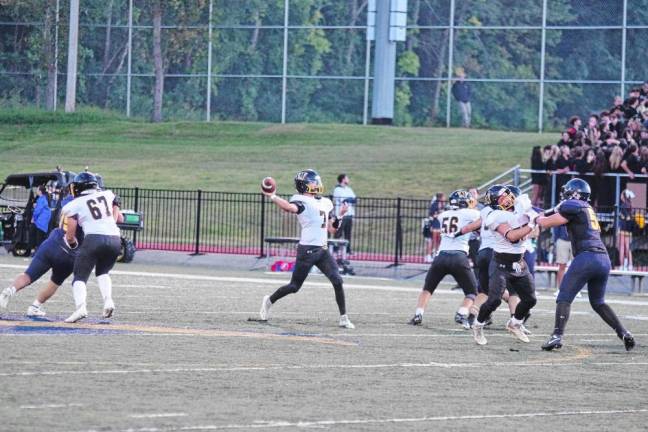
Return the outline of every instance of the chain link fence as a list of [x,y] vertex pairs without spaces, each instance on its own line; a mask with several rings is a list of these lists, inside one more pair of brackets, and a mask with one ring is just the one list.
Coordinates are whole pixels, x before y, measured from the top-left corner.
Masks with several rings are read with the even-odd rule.
[[[472,88],[473,126],[501,129],[534,130],[561,128],[568,117],[609,108],[614,98],[648,78],[648,5],[645,0],[460,0],[408,0],[408,41],[398,44],[395,123],[402,125],[455,126],[460,124],[459,108],[448,90],[459,68],[465,72]],[[237,120],[241,121],[366,123],[371,109],[372,47],[366,40],[367,0],[162,0],[163,118],[169,120]],[[151,118],[153,107],[154,69],[152,0],[81,0],[77,104],[114,110],[136,117]],[[63,0],[3,0],[0,5],[0,107],[46,106],[48,95],[59,105],[64,97],[69,3]]]

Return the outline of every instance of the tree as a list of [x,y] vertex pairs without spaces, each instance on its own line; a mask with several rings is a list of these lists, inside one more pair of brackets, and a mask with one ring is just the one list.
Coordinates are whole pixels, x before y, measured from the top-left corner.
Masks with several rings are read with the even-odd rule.
[[162,53],[161,26],[162,24],[162,7],[161,0],[154,0],[152,7],[153,19],[153,53],[155,76],[155,82],[153,96],[153,111],[152,118],[153,122],[158,122],[162,121],[162,109],[164,86],[164,67]]

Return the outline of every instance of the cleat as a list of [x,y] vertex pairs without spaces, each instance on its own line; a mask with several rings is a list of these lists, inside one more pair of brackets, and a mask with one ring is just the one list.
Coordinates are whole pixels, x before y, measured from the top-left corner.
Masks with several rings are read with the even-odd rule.
[[411,319],[410,318],[409,324],[414,326],[421,325],[422,323],[422,315],[418,314],[414,314],[416,315]]
[[489,316],[486,320],[483,325],[484,327],[488,327],[492,325],[493,323],[492,316]]
[[562,348],[562,337],[554,334],[550,336],[550,337],[542,346],[542,350],[549,351]]
[[26,316],[31,317],[42,317],[46,315],[46,312],[42,309],[33,305],[30,305],[26,313]]
[[339,326],[340,327],[348,329],[355,329],[355,325],[351,322],[347,315],[340,315]]
[[521,323],[520,328],[524,334],[528,336],[528,335],[532,335],[532,332],[526,328],[526,327],[523,323],[522,325]]
[[264,321],[267,321],[269,316],[269,311],[272,304],[270,300],[270,296],[266,294],[263,298],[263,299],[260,311],[260,319]]
[[468,318],[464,318],[461,323],[464,329],[466,330],[470,330],[471,326],[471,323],[469,319]]
[[104,304],[103,311],[103,315],[102,313],[103,318],[108,318],[112,317],[115,309],[115,307],[114,303],[112,299],[107,299]]
[[80,307],[73,313],[63,322],[67,323],[75,323],[87,317],[87,311],[86,306],[85,304]]
[[0,294],[0,308],[7,308],[9,301],[9,300],[12,295],[10,288],[5,288]]
[[635,346],[635,341],[633,336],[630,332],[626,332],[622,337],[626,351],[631,351]]
[[466,318],[466,317],[458,312],[457,312],[454,317],[454,321],[458,324],[462,324],[464,319]]
[[473,337],[475,341],[478,345],[485,345],[487,344],[487,340],[483,332],[484,326],[483,324],[478,324],[476,321],[472,326]]
[[523,332],[521,324],[514,324],[512,320],[512,319],[508,321],[505,328],[519,340],[523,342],[527,343],[530,341],[527,335]]

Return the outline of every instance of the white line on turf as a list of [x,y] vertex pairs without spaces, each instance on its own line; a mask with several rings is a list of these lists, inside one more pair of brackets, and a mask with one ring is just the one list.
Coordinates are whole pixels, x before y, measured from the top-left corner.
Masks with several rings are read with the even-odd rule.
[[120,369],[60,371],[29,371],[0,373],[0,377],[62,376],[73,375],[125,375],[207,373],[238,372],[273,371],[312,370],[331,370],[348,369],[352,370],[373,369],[398,369],[421,368],[464,369],[505,366],[524,367],[580,367],[584,365],[591,366],[636,366],[640,367],[648,366],[648,362],[585,362],[580,361],[568,362],[561,362],[559,357],[555,361],[539,362],[498,362],[452,363],[433,362],[425,363],[365,364],[313,365],[273,365],[210,367],[188,368],[140,369],[130,370]]
[[150,414],[132,414],[127,417],[134,418],[161,418],[180,417],[184,417],[188,415],[185,413],[152,413]]
[[19,406],[19,409],[33,409],[37,410],[44,409],[54,409],[67,408],[78,407],[82,407],[85,405],[78,403],[70,403],[68,404],[54,404],[32,405],[23,405]]
[[409,418],[387,418],[383,419],[377,418],[303,421],[296,422],[286,421],[266,421],[260,420],[247,424],[196,425],[192,426],[130,428],[124,431],[135,432],[160,432],[206,430],[247,429],[260,429],[283,428],[289,427],[294,428],[321,427],[332,426],[357,425],[411,423],[444,422],[474,420],[502,419],[523,418],[550,417],[589,416],[615,416],[627,414],[643,414],[648,413],[648,409],[599,410],[593,410],[536,412],[522,413],[492,414],[481,414],[454,416],[436,416]]

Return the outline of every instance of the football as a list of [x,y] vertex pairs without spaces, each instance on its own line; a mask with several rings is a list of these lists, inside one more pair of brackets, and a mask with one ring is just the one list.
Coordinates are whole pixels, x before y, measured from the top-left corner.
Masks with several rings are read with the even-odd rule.
[[262,180],[261,187],[262,191],[268,193],[274,193],[276,190],[276,184],[275,180],[271,177],[266,177]]

